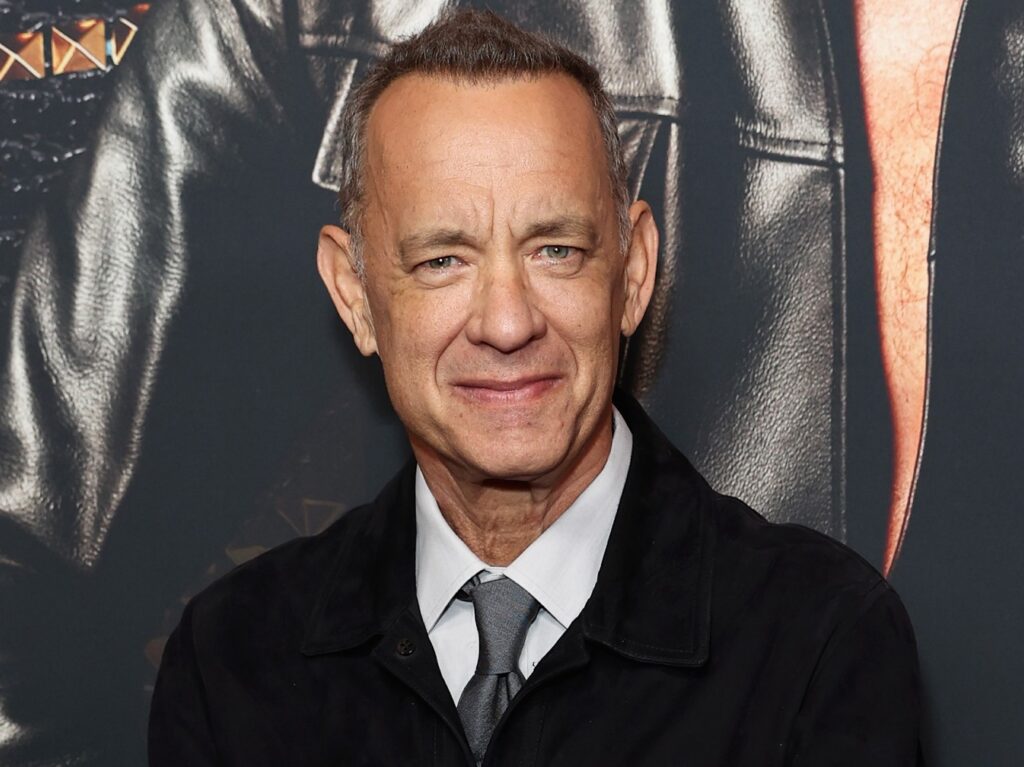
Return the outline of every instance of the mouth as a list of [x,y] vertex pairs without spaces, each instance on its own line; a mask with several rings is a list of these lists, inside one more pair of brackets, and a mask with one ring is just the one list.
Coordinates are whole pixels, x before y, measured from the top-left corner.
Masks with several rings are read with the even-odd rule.
[[465,379],[454,382],[454,388],[459,395],[469,400],[483,404],[498,404],[523,403],[540,398],[561,382],[561,376],[545,374],[520,377],[513,379]]

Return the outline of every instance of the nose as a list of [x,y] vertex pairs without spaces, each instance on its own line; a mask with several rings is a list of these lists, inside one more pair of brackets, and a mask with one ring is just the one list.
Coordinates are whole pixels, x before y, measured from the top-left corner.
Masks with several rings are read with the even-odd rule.
[[543,336],[546,331],[546,322],[543,314],[538,308],[521,265],[507,262],[492,267],[482,274],[476,291],[471,315],[466,325],[466,333],[469,341],[475,344],[489,346],[504,353],[511,353],[527,345],[532,341]]

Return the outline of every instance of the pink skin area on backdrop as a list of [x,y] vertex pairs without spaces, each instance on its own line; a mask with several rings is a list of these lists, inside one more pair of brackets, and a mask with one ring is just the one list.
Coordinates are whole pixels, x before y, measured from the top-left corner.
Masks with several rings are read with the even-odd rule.
[[888,573],[894,564],[908,524],[914,484],[923,437],[927,359],[928,261],[936,148],[945,81],[962,0],[856,0],[855,9],[857,40],[869,148],[873,165],[873,208],[876,290],[883,366],[889,393],[893,435],[893,468],[888,529],[883,558],[883,571]]

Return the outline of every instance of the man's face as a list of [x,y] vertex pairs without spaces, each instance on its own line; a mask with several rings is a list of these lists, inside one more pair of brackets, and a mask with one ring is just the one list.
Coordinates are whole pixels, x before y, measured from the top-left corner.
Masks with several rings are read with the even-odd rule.
[[635,329],[633,310],[624,311],[628,289],[608,168],[597,119],[584,91],[571,78],[554,76],[471,85],[413,74],[397,80],[380,96],[368,119],[363,227],[365,276],[353,331],[363,353],[379,353],[392,403],[407,429],[418,459],[439,458],[451,471],[471,480],[536,480],[564,472],[601,434],[610,437],[610,403],[621,332]]

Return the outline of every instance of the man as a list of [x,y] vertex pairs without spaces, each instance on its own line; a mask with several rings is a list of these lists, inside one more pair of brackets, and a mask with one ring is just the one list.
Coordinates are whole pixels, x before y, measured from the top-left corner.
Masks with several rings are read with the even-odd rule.
[[237,570],[191,602],[167,647],[150,714],[151,764],[485,764],[902,765],[916,762],[918,725],[917,666],[912,633],[898,598],[879,575],[844,547],[803,527],[770,525],[736,499],[716,495],[627,395],[612,401],[620,339],[635,333],[653,293],[658,236],[649,206],[628,200],[613,110],[594,69],[574,55],[486,13],[463,12],[444,19],[390,51],[357,88],[345,109],[343,202],[348,229],[322,229],[317,264],[333,301],[362,354],[380,356],[390,397],[416,456],[371,504],[351,512],[323,534],[287,544]]

